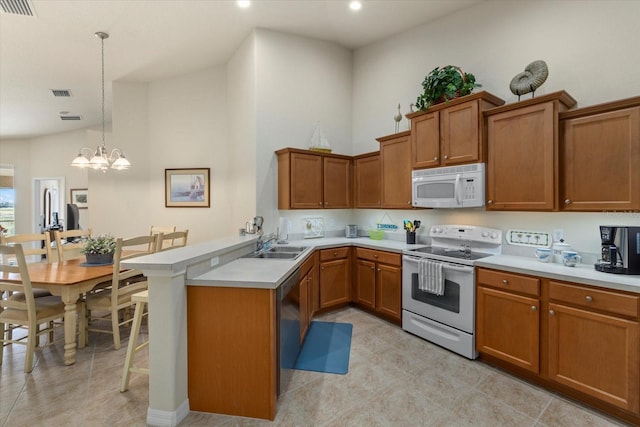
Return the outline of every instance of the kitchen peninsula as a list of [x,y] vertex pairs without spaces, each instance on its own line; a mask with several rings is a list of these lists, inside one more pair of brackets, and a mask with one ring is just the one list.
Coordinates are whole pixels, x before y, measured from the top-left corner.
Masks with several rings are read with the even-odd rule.
[[[255,250],[257,238],[253,235],[219,239],[129,260],[123,267],[141,269],[149,279],[149,349],[150,387],[147,423],[151,425],[168,426],[177,425],[190,411],[188,375],[188,341],[187,314],[188,288],[210,287],[217,289],[234,304],[238,301],[224,289],[253,291],[255,299],[272,304],[277,287],[316,250],[357,245],[362,247],[400,253],[405,249],[422,245],[407,245],[404,241],[388,240],[372,240],[368,238],[349,239],[342,237],[305,240],[299,244],[311,248],[294,260],[267,260],[239,258]],[[271,416],[268,412],[263,418],[272,418],[276,411],[273,406]]]

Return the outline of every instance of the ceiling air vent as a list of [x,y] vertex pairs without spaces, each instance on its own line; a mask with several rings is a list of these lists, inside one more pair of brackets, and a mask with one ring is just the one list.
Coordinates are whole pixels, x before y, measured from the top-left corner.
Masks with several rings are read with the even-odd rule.
[[69,90],[61,89],[51,89],[52,94],[56,97],[69,97],[71,96],[71,92]]
[[27,16],[35,16],[35,10],[33,6],[29,0],[0,0],[0,12],[8,14],[13,14]]
[[61,115],[60,118],[61,120],[66,121],[75,121],[82,120],[81,116],[77,115]]

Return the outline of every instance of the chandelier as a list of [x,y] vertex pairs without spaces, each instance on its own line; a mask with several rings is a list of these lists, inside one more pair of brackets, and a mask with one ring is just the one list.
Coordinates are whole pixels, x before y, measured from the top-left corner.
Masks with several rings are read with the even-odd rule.
[[104,39],[108,38],[110,34],[103,32],[96,32],[95,36],[101,39],[102,69],[101,81],[102,99],[102,143],[97,147],[95,151],[87,147],[82,147],[70,166],[82,168],[90,168],[104,172],[108,169],[125,170],[130,168],[131,164],[126,158],[122,150],[115,148],[109,153],[105,144],[105,113],[104,54]]

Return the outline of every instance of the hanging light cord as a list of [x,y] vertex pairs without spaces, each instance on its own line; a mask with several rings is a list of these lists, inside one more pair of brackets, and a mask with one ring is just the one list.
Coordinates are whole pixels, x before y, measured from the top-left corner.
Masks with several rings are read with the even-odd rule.
[[101,80],[102,102],[102,144],[103,148],[106,146],[105,141],[105,83],[104,52],[104,38],[109,37],[102,32],[99,36],[101,39]]

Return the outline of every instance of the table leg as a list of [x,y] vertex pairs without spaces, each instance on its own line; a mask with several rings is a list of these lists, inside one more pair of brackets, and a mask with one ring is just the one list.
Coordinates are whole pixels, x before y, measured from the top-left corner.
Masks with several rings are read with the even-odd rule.
[[64,346],[65,352],[64,356],[66,365],[71,365],[75,363],[76,349],[76,331],[77,317],[76,302],[79,295],[75,295],[75,297],[66,298],[62,297],[65,304],[64,325],[64,334],[65,344]]

